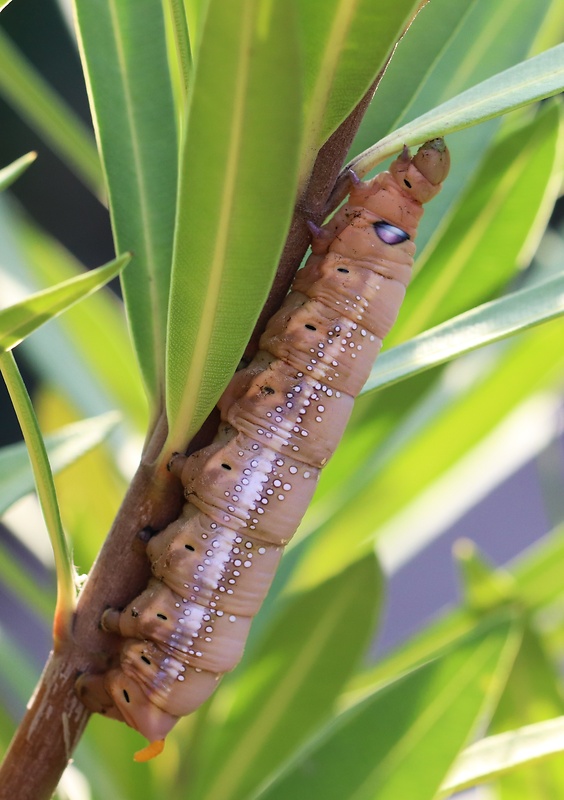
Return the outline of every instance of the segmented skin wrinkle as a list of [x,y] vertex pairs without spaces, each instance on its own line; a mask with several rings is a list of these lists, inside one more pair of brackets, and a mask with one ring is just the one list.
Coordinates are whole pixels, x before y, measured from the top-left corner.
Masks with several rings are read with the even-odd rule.
[[152,743],[137,756],[142,761],[160,752],[162,741],[178,719],[199,707],[213,692],[222,674],[232,669],[240,660],[253,616],[257,613],[272,581],[283,550],[297,528],[312,498],[320,472],[336,448],[352,411],[354,399],[366,381],[384,338],[394,323],[410,278],[415,248],[413,242],[424,203],[437,194],[449,168],[448,150],[440,139],[425,144],[412,159],[406,149],[387,171],[369,182],[353,184],[349,200],[322,229],[313,226],[312,253],[278,312],[272,317],[260,341],[259,351],[248,366],[235,374],[219,403],[221,422],[214,443],[187,456],[176,454],[169,465],[184,485],[186,502],[180,517],[146,544],[153,575],[146,589],[121,612],[111,608],[103,614],[102,627],[123,637],[119,665],[102,675],[81,676],[76,689],[88,708],[124,721],[142,733]]

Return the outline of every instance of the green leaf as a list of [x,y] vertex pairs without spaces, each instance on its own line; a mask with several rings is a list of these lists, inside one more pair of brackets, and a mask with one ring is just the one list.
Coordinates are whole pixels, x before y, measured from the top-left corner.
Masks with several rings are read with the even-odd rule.
[[489,781],[520,766],[532,764],[564,750],[564,716],[559,718],[525,726],[516,730],[483,739],[470,747],[462,754],[441,788],[441,797],[449,796],[453,793],[476,784]]
[[21,157],[4,168],[0,169],[0,191],[4,191],[6,189],[16,180],[20,177],[35,160],[37,155],[34,151]]
[[564,149],[564,133],[561,122],[561,107],[551,104],[528,124],[502,139],[490,152],[462,198],[460,207],[452,214],[430,258],[419,259],[417,266],[419,271],[406,297],[400,320],[388,342],[407,338],[464,310],[473,304],[488,299],[504,285],[517,269],[527,265],[546,226],[560,189]]
[[[123,304],[108,290],[100,290],[79,305],[71,309],[42,331],[40,336],[31,337],[22,344],[23,354],[47,383],[56,385],[79,411],[78,416],[94,416],[112,408],[118,408],[131,428],[144,433],[147,425],[147,402],[124,316]],[[61,282],[82,273],[84,268],[57,242],[31,223],[12,213],[5,221],[0,217],[0,258],[15,279],[31,289]]]
[[209,7],[193,85],[186,138],[183,149],[167,354],[167,405],[170,433],[167,448],[182,449],[207,416],[236,367],[270,287],[287,232],[295,196],[301,110],[298,43],[291,3],[264,0],[234,0],[227,5],[221,0],[211,0]]
[[75,609],[76,593],[74,568],[71,555],[62,526],[53,478],[45,446],[30,398],[11,352],[0,353],[0,370],[4,379],[26,443],[36,484],[38,496],[53,549],[57,575],[57,604],[53,629],[55,649],[71,634],[72,615]]
[[300,25],[304,49],[304,88],[306,115],[304,148],[300,173],[301,179],[307,176],[320,147],[354,108],[364,95],[385,63],[402,33],[417,10],[419,4],[409,0],[391,3],[375,3],[370,0],[317,0],[316,2],[298,3]]
[[374,628],[374,618],[380,599],[381,579],[374,556],[371,554],[328,582],[292,599],[278,619],[271,627],[261,646],[246,663],[246,671],[228,689],[238,692],[227,714],[221,714],[215,738],[206,748],[200,791],[190,796],[209,799],[217,797],[230,800],[248,798],[266,777],[298,750],[308,735],[323,721],[327,720],[344,683],[366,648]]
[[364,388],[362,393],[388,386],[481,347],[561,316],[564,312],[564,277],[558,277],[531,288],[515,292],[498,300],[492,301],[456,317],[404,343],[384,352],[378,359]]
[[[546,22],[551,0],[496,0],[495,5],[488,0],[465,2],[458,0],[434,0],[424,6],[406,35],[401,41],[364,120],[354,145],[354,154],[363,150],[393,131],[474,85],[520,62],[527,57],[540,27]],[[450,177],[440,194],[426,211],[418,236],[417,250],[422,253],[443,219],[451,210],[479,167],[501,120],[494,120],[486,124],[472,127],[450,138],[448,142],[452,157]]]
[[[350,684],[350,697],[365,696],[367,691],[396,675],[435,656],[440,649],[449,646],[476,627],[476,615],[465,609],[455,609],[443,613],[438,620],[429,625],[388,656],[380,663],[358,675]],[[516,592],[522,604],[532,612],[543,610],[562,596],[562,575],[564,568],[564,528],[560,527],[543,538],[531,550],[519,555],[507,568],[517,584]]]
[[[519,652],[492,721],[488,734],[495,734],[517,729],[528,724],[547,721],[564,713],[564,706],[557,667],[549,660],[543,640],[545,633],[538,632],[531,626],[527,626]],[[498,779],[497,787],[501,800],[528,800],[528,798],[559,797],[564,790],[564,766],[561,759],[554,759],[547,763],[535,763],[514,770]]]
[[515,600],[516,592],[515,582],[509,573],[501,569],[497,569],[481,554],[473,541],[465,538],[456,541],[453,548],[453,554],[456,560],[461,580],[463,595],[464,605],[479,616],[509,602]]
[[163,7],[169,22],[168,28],[171,30],[171,34],[174,45],[174,59],[171,58],[171,80],[173,88],[175,103],[178,111],[180,131],[185,117],[188,90],[190,85],[193,66],[193,56],[190,44],[189,32],[187,25],[186,10],[183,0],[165,0]]
[[0,91],[8,102],[15,108],[30,125],[69,166],[93,193],[100,194],[102,179],[99,160],[91,133],[85,125],[54,91],[41,75],[22,55],[4,32],[0,29]]
[[[452,97],[520,62],[527,57],[534,38],[547,13],[551,0],[496,0],[495,6],[488,0],[434,0],[422,9],[400,42],[359,131],[353,149],[358,152]],[[482,134],[490,138],[491,133],[483,129]]]
[[503,685],[520,639],[518,629],[506,620],[479,632],[442,656],[386,686],[343,714],[267,788],[259,795],[261,800],[302,799],[321,796],[328,800],[397,800],[404,797],[413,800],[432,800],[452,762]]
[[0,311],[0,352],[10,350],[43,324],[101,287],[118,274],[129,261],[131,256],[126,254],[104,266],[65,281],[51,288],[41,291],[10,307]]
[[104,0],[94,3],[90,0],[74,0],[85,72],[88,80],[90,100],[108,188],[113,229],[117,253],[128,249],[134,253],[133,267],[123,275],[124,296],[135,348],[153,411],[162,396],[164,384],[164,356],[177,180],[177,140],[175,116],[168,67],[161,0]]
[[360,177],[364,176],[381,161],[399,151],[403,145],[414,145],[439,136],[445,136],[557,94],[564,90],[564,44],[555,47],[499,74],[475,86],[402,127],[383,139],[379,143],[351,161],[350,165]]
[[[102,442],[116,425],[119,420],[119,414],[110,412],[100,416],[68,425],[56,432],[45,437],[45,444],[53,473],[57,473]],[[27,449],[23,443],[19,443],[0,448],[0,514],[4,513],[14,502],[34,490],[35,486],[30,466]]]

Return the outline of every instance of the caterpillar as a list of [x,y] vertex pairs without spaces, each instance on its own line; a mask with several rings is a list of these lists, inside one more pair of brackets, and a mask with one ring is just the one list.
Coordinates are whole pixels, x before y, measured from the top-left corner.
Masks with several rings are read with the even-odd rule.
[[365,383],[384,338],[395,321],[410,278],[415,248],[413,241],[424,204],[438,193],[449,169],[449,152],[441,138],[425,143],[412,159],[406,147],[388,170],[367,183],[351,175],[352,189],[348,201],[322,229],[312,224],[312,252],[281,307],[269,321],[252,363],[235,374],[219,402],[221,421],[214,443],[188,456],[175,454],[168,468],[183,481],[186,502],[179,518],[149,540],[146,550],[153,574],[146,589],[123,610],[109,609],[102,614],[101,627],[123,637],[119,665],[102,674],[84,675],[77,681],[77,693],[88,708],[126,722],[150,741],[134,758],[142,762],[161,752],[164,740],[180,716],[193,712],[212,694],[222,674],[234,668],[241,657],[252,619],[267,593],[284,548],[296,530],[314,492],[320,472],[336,448],[352,411],[353,401]]

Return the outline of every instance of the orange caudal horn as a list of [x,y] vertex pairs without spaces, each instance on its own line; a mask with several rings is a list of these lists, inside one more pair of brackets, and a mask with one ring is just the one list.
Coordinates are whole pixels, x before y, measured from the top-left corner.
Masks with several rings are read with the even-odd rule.
[[147,746],[134,754],[134,761],[140,763],[146,762],[161,754],[164,748],[165,740],[161,739],[152,742]]

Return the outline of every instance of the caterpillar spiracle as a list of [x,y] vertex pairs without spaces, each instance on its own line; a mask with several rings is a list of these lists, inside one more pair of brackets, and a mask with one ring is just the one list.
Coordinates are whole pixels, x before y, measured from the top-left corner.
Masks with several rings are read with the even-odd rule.
[[296,530],[312,497],[320,471],[334,452],[347,424],[354,400],[367,379],[385,336],[394,324],[410,278],[415,248],[413,241],[424,205],[438,193],[449,169],[449,153],[441,138],[425,143],[412,159],[406,147],[388,171],[365,183],[354,179],[349,200],[322,229],[313,225],[312,253],[278,312],[270,319],[252,363],[234,375],[219,403],[222,420],[214,443],[188,456],[176,455],[169,466],[184,485],[186,502],[179,518],[151,539],[146,548],[153,575],[146,589],[122,611],[108,609],[102,616],[103,629],[123,636],[119,666],[99,675],[82,675],[76,687],[87,708],[126,722],[148,739],[151,744],[135,756],[138,761],[156,756],[178,718],[194,711],[212,694],[222,674],[234,668],[240,660],[252,620],[267,593],[284,548]]

